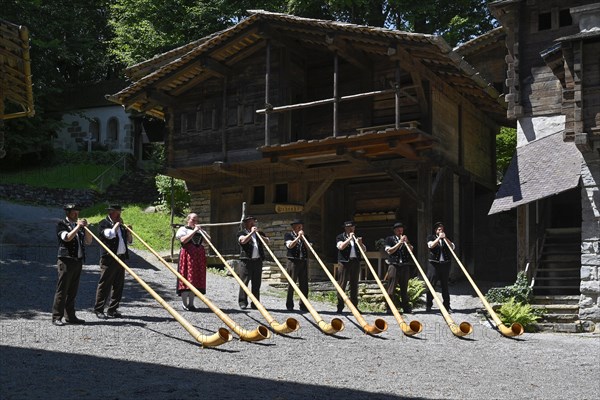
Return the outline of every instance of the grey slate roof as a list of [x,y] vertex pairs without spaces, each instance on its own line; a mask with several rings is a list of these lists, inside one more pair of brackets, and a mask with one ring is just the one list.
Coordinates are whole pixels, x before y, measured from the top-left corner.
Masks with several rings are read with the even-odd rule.
[[501,186],[489,211],[488,215],[509,210],[520,205],[561,193],[578,185],[581,173],[582,155],[573,142],[564,142],[562,131],[534,141],[517,149],[509,166]]

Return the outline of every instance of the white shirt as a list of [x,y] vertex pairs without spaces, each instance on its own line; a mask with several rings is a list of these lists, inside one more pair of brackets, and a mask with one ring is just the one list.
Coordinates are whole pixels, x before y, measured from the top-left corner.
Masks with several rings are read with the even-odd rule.
[[[117,236],[119,238],[118,242],[117,255],[122,255],[126,253],[126,247],[124,239],[121,233],[121,228],[117,229],[113,228],[105,229],[103,232],[104,236],[108,239],[113,239]],[[109,218],[111,217],[108,217],[111,222],[114,222]]]

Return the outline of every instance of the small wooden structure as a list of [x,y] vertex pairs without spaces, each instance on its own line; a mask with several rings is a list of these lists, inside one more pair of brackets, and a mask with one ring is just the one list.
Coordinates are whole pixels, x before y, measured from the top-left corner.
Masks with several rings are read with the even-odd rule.
[[4,20],[0,19],[0,158],[5,157],[3,124],[5,120],[21,117],[30,117],[34,115],[34,110],[30,62],[28,29],[24,26],[16,25]]
[[[484,217],[495,187],[495,135],[506,120],[506,108],[499,92],[460,55],[437,36],[298,17],[262,11],[250,11],[251,15],[237,25],[133,66],[127,72],[133,83],[109,99],[132,109],[167,120],[166,173],[185,180],[194,195],[193,206],[206,221],[229,221],[239,219],[239,203],[247,201],[250,214],[258,216],[260,225],[276,239],[274,245],[280,256],[284,254],[282,237],[292,219],[301,216],[316,248],[329,262],[335,259],[334,239],[344,220],[355,219],[370,251],[377,239],[389,235],[394,221],[401,220],[408,226],[407,232],[417,244],[419,258],[426,260],[425,236],[432,231],[432,220],[444,220],[468,262],[473,260],[477,226]],[[211,233],[223,251],[238,252],[233,227]],[[498,62],[502,63],[504,48],[500,48]],[[489,259],[479,264],[490,266]]]

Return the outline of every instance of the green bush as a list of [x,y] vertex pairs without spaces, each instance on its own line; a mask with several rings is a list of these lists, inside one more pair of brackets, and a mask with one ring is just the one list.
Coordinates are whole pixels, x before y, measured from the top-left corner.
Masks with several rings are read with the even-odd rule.
[[505,325],[509,326],[513,323],[518,322],[523,326],[526,332],[533,332],[537,331],[537,321],[543,317],[544,311],[532,308],[530,304],[519,302],[512,298],[502,304],[498,311],[498,316]]
[[[55,149],[51,162],[52,165],[79,164],[111,165],[123,156],[123,153],[119,153],[103,151],[93,151],[88,153],[87,151],[72,151],[60,149]],[[130,160],[127,161],[129,164]]]
[[[408,290],[409,304],[413,309],[425,303],[422,297],[426,290],[424,282],[420,279],[415,277],[410,279],[408,283]],[[395,289],[395,298],[393,299],[395,304],[400,304],[400,298],[401,300],[400,292],[400,288],[397,286]]]
[[[173,203],[174,212],[178,215],[183,215],[190,205],[191,199],[191,195],[186,186],[185,181],[178,179],[173,179]],[[159,204],[163,209],[168,210],[171,208],[171,182],[172,178],[164,175],[158,174],[155,178],[156,186],[160,196],[159,200]]]
[[486,297],[489,302],[496,303],[505,303],[511,299],[513,299],[517,302],[527,304],[529,303],[533,296],[533,292],[530,286],[524,271],[520,271],[517,275],[515,284],[500,288],[492,288],[487,292]]

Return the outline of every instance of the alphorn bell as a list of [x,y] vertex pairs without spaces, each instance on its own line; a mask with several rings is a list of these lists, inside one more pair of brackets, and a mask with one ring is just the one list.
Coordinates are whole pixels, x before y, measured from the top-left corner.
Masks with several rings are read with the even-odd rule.
[[462,322],[458,325],[456,324],[443,304],[440,300],[434,288],[417,260],[414,255],[411,249],[407,246],[408,251],[416,265],[423,279],[431,293],[444,318],[453,334],[458,337],[462,337],[467,335],[472,332],[472,326],[467,322]]
[[383,319],[379,318],[375,320],[375,325],[369,325],[354,305],[329,271],[306,238],[303,235],[302,238],[307,247],[312,253],[333,284],[346,305],[354,316],[365,332],[372,335],[381,333],[387,330],[387,322]]
[[263,325],[259,325],[255,330],[246,330],[236,323],[226,314],[216,306],[204,295],[198,290],[184,277],[153,249],[138,235],[128,227],[126,228],[143,244],[160,260],[162,264],[166,267],[179,279],[202,301],[208,306],[210,310],[214,313],[233,331],[239,336],[241,340],[250,342],[263,340],[271,337],[271,332]]
[[519,322],[512,323],[510,328],[504,325],[504,324],[497,315],[477,286],[464,266],[461,262],[452,248],[444,237],[444,241],[459,265],[465,275],[469,281],[485,307],[488,312],[496,324],[498,329],[502,335],[509,337],[519,336],[519,335],[523,334],[524,330],[523,326]]
[[285,268],[284,268],[261,236],[262,235],[257,235],[263,244],[290,284],[298,295],[321,330],[327,334],[334,334],[344,329],[344,324],[342,320],[338,318],[333,318],[330,324],[326,323],[316,311],[288,273]]
[[389,296],[386,290],[369,260],[361,246],[358,246],[359,249],[364,260],[365,260],[370,271],[374,277],[379,287],[383,294],[385,299],[395,318],[400,328],[405,335],[410,336],[414,335],[421,332],[423,328],[422,324],[416,320],[411,321],[409,324],[406,323],[398,311],[393,301]]
[[202,334],[173,308],[152,289],[130,268],[96,236],[87,227],[83,227],[126,271],[163,307],[182,325],[195,340],[199,342],[205,347],[215,347],[232,340],[232,335],[226,328],[220,328],[217,332],[212,335],[208,336]]
[[250,298],[261,314],[266,320],[275,332],[281,334],[285,334],[293,332],[299,329],[300,325],[296,319],[292,318],[287,318],[285,323],[281,324],[275,320],[253,294],[223,257],[213,244],[201,230],[200,232],[213,251],[236,280],[240,286]]

